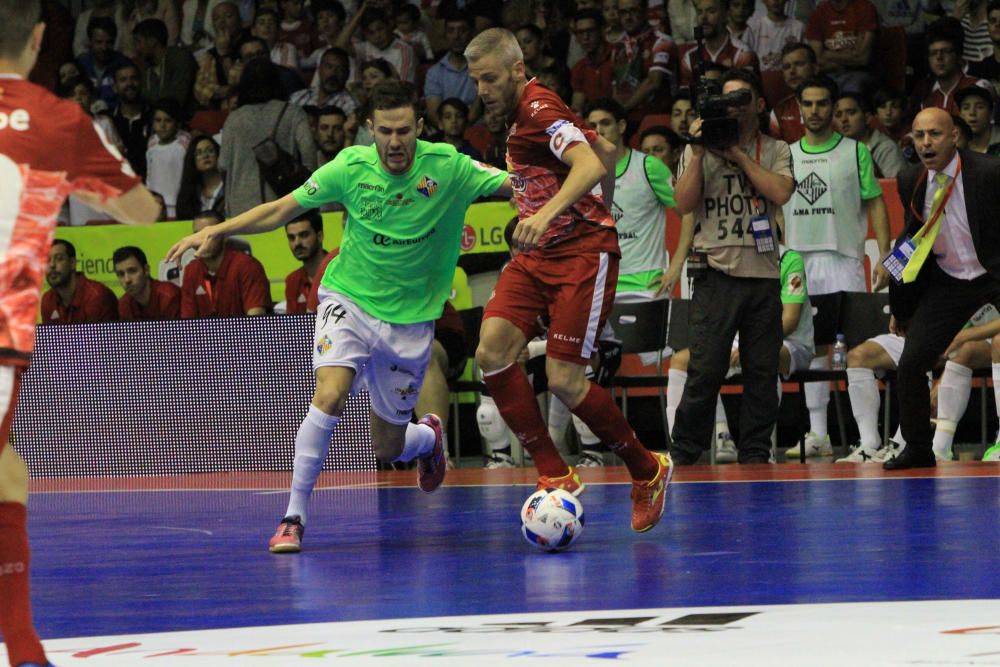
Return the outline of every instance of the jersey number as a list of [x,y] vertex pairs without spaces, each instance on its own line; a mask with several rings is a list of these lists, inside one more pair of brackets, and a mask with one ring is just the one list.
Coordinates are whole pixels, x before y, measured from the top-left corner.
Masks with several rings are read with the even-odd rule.
[[347,315],[346,309],[340,304],[333,304],[325,309],[323,316],[323,325],[324,327],[331,318],[333,318],[335,324],[339,324],[342,319]]
[[742,239],[744,235],[744,231],[742,218],[736,218],[727,230],[725,221],[720,221],[718,229],[718,240],[725,240],[730,235],[732,235]]

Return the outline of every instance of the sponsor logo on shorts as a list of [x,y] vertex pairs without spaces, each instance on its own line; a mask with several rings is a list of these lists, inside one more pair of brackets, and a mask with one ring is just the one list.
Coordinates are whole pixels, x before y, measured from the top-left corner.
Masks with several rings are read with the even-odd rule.
[[404,387],[397,387],[393,390],[400,396],[402,400],[408,400],[411,396],[415,396],[418,392],[418,389],[411,383]]
[[423,176],[418,183],[416,188],[417,192],[430,199],[436,192],[438,188],[438,182],[428,176]]
[[329,336],[325,335],[321,339],[317,340],[316,350],[319,355],[323,355],[331,349],[332,345],[332,341]]
[[559,333],[552,333],[551,335],[553,339],[557,340],[571,343],[578,344],[582,343],[582,339],[578,337],[574,337]]

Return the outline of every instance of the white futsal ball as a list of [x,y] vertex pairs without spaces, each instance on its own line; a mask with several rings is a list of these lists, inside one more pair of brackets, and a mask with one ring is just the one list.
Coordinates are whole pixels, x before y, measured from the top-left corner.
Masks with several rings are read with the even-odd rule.
[[522,533],[527,541],[538,548],[548,551],[560,551],[568,548],[582,533],[584,525],[584,511],[581,501],[565,490],[552,488],[548,488],[534,492],[524,503],[521,510]]

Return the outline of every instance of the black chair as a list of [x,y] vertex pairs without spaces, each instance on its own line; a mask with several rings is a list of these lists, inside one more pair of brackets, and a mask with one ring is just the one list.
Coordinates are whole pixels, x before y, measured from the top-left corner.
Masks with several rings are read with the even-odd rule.
[[475,355],[479,342],[479,335],[483,312],[482,306],[458,311],[465,331],[465,349],[467,358],[466,369],[471,369],[472,380],[455,379],[449,380],[448,385],[454,419],[455,435],[454,440],[456,462],[460,460],[460,440],[461,436],[459,394],[469,392],[480,394],[486,387],[479,379],[478,367],[475,360]]
[[[817,346],[835,342],[837,334],[843,334],[848,350],[875,336],[888,331],[889,316],[888,293],[840,292],[832,294],[810,297],[811,305],[825,304],[818,314],[814,310],[814,339]],[[846,372],[842,370],[825,370],[803,369],[792,374],[788,380],[798,384],[800,393],[804,396],[804,384],[808,382],[834,382],[834,399],[841,445],[847,448],[845,423],[841,400],[839,383],[846,380]],[[800,462],[805,462],[805,444],[800,441]],[[886,425],[888,422],[888,401],[886,401]],[[887,380],[887,394],[889,384]]]
[[612,327],[616,339],[622,342],[622,354],[657,353],[655,377],[617,374],[610,380],[610,388],[613,394],[616,387],[622,390],[622,414],[627,418],[627,392],[628,388],[656,387],[659,395],[660,410],[664,431],[669,436],[665,413],[666,401],[665,393],[666,379],[662,373],[662,355],[667,339],[668,325],[671,308],[671,301],[668,297],[632,303],[615,303],[607,323]]

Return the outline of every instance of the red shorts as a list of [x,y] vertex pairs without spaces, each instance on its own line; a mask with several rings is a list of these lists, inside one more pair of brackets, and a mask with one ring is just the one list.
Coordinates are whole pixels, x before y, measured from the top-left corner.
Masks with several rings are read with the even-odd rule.
[[0,422],[0,453],[9,441],[10,431],[14,416],[23,368],[12,366],[0,366],[0,415],[2,415],[2,422]]
[[579,254],[560,256],[538,256],[534,253],[518,254],[501,272],[493,295],[485,307],[483,318],[500,317],[515,324],[530,341],[542,333],[543,323],[548,322],[546,355],[561,360],[586,366],[595,349],[599,335],[612,308],[617,283],[619,256],[608,252],[586,251]]

